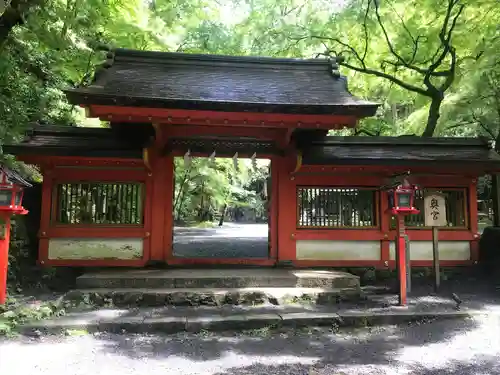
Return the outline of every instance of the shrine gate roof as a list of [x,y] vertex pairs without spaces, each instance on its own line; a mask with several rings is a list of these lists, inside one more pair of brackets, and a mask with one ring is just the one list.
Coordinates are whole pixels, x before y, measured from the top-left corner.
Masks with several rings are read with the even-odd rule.
[[[489,142],[482,138],[428,138],[404,136],[400,137],[368,137],[354,136],[348,137],[326,136],[314,139],[303,137],[297,138],[298,148],[303,152],[303,164],[322,165],[386,165],[403,166],[416,165],[434,167],[445,167],[451,165],[456,167],[491,168],[496,170],[500,168],[500,155],[491,149]],[[137,136],[138,132],[132,129],[132,137],[117,133],[115,129],[47,126],[38,125],[28,132],[20,144],[3,146],[4,152],[16,155],[37,155],[60,156],[142,158],[142,148],[148,144],[148,134]],[[220,156],[219,150],[244,151],[270,154],[279,152],[278,148],[271,142],[249,139],[233,140],[229,138],[200,139],[174,138],[167,146],[182,151],[186,150],[205,152],[208,156],[215,148]],[[144,128],[141,124],[137,124],[137,128]]]
[[142,155],[143,140],[139,140],[132,142],[117,136],[116,132],[112,129],[108,128],[90,128],[70,126],[56,126],[34,125],[33,128],[26,132],[24,139],[18,145],[3,145],[4,152],[16,155],[38,155],[61,156],[96,157],[110,157],[133,158],[141,159]]
[[87,86],[67,90],[66,94],[71,103],[85,105],[102,105],[239,112],[266,112],[270,113],[351,115],[359,118],[374,115],[379,104],[357,99],[348,91],[346,78],[340,75],[335,59],[301,59],[208,55],[116,49],[108,53],[108,61],[96,71],[93,82]]
[[476,165],[500,167],[500,156],[492,149],[489,141],[484,138],[457,138],[453,137],[427,138],[415,136],[385,137],[370,137],[366,136],[346,137],[331,137],[327,136],[320,139],[310,140],[299,145],[303,153],[303,163],[319,165],[323,164],[378,165],[388,164],[393,165],[430,165],[441,166],[448,165],[471,166]]
[[[148,133],[145,124],[140,124],[127,123],[126,126],[120,126],[112,128],[90,128],[70,126],[57,126],[35,125],[25,135],[24,139],[17,145],[3,145],[4,152],[16,155],[36,155],[59,156],[132,158],[138,159],[142,158],[143,148],[148,146],[152,135]],[[207,156],[216,150],[218,155],[233,156],[235,152],[252,155],[254,153],[271,155],[281,153],[274,141],[268,141],[247,137],[234,138],[230,137],[211,137],[205,138],[193,137],[171,138],[165,146],[166,153],[175,150],[206,153]]]

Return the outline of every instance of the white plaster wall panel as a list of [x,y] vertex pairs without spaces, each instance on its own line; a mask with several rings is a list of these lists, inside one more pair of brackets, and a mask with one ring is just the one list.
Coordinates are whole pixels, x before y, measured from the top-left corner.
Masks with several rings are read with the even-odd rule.
[[[439,241],[439,260],[470,260],[470,241]],[[433,254],[432,241],[411,241],[410,248],[410,260],[427,260],[431,261],[433,258]],[[395,260],[395,241],[390,241],[390,259]]]
[[380,260],[381,248],[381,241],[346,241],[324,240],[296,240],[296,255],[298,260]]
[[115,259],[119,260],[140,259],[143,255],[143,238],[53,238],[49,240],[49,248],[48,253],[49,259],[57,260],[58,259],[84,260],[103,259]]

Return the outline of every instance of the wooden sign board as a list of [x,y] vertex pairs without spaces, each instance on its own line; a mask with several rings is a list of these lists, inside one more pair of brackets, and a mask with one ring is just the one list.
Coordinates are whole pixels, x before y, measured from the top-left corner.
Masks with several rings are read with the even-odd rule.
[[446,200],[444,195],[440,193],[436,192],[430,192],[425,195],[424,200],[424,210],[425,226],[432,227],[447,226],[446,207]]

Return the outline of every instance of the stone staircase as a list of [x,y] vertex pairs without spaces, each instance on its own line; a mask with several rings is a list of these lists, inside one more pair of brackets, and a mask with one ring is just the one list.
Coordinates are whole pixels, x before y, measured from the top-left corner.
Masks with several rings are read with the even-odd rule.
[[253,269],[173,269],[169,270],[116,270],[87,273],[77,278],[77,289],[68,293],[66,298],[75,302],[82,301],[98,306],[135,307],[186,306],[210,306],[243,305],[249,306],[303,304],[331,305],[344,301],[358,300],[361,296],[359,277],[344,272],[327,270]]

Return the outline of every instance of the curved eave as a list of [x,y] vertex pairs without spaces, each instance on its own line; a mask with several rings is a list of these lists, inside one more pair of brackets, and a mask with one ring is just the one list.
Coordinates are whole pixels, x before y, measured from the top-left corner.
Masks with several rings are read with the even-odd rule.
[[151,97],[151,98],[125,96],[97,93],[90,89],[69,89],[64,91],[68,99],[71,104],[88,106],[89,105],[103,105],[148,108],[164,108],[190,110],[232,112],[244,112],[286,114],[319,115],[335,115],[352,116],[357,118],[361,118],[374,116],[380,104],[362,101],[346,104],[321,104],[317,105],[288,103],[261,103],[239,102],[225,102],[205,100],[169,99]]
[[21,158],[27,156],[31,157],[44,156],[42,157],[51,156],[81,157],[84,158],[88,157],[109,158],[140,159],[142,158],[142,149],[98,149],[86,148],[64,147],[54,147],[26,146],[21,144],[19,145],[9,145],[3,146],[4,153],[16,156]]

